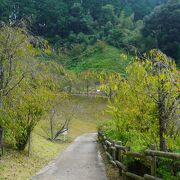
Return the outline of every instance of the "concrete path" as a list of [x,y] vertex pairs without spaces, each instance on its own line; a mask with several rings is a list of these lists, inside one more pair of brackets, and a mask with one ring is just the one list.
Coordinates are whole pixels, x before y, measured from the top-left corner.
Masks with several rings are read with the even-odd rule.
[[94,134],[88,134],[78,137],[69,147],[66,151],[65,151],[58,157],[46,167],[39,172],[36,176],[31,179],[34,180],[107,180],[104,165],[97,147],[96,138],[97,134],[93,133]]

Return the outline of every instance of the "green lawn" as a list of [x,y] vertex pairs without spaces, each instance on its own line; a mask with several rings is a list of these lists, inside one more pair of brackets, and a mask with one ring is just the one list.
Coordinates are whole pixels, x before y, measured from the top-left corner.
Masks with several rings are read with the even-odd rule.
[[96,128],[98,123],[105,120],[106,120],[110,117],[102,112],[106,107],[106,99],[97,98],[77,97],[72,97],[68,100],[64,100],[60,103],[58,107],[59,109],[58,114],[56,117],[57,123],[62,121],[68,114],[72,114],[72,110],[74,110],[72,119],[70,125],[69,133],[67,142],[52,142],[48,140],[48,133],[49,135],[48,128],[49,122],[47,118],[42,119],[34,130],[32,138],[32,149],[31,153],[32,153],[29,159],[27,155],[27,151],[20,153],[14,150],[5,148],[5,155],[1,158],[0,163],[0,180],[24,180],[28,179],[36,173],[40,169],[44,166],[52,159],[64,150],[70,143],[76,137],[82,134],[92,132],[96,132]]

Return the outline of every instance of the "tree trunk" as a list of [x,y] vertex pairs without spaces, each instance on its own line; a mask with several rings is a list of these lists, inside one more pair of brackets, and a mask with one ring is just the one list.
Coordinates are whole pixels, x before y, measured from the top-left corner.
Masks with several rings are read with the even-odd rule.
[[54,141],[58,136],[64,132],[65,132],[64,129],[68,130],[70,121],[70,119],[66,120],[65,122],[61,127],[59,131],[58,130],[53,139]]
[[23,133],[19,136],[16,137],[16,146],[19,151],[24,151],[25,148],[28,142],[29,135],[25,132],[26,133]]
[[[2,62],[0,64],[0,108],[3,107],[2,96],[3,98],[3,92],[4,78],[4,70]],[[1,59],[1,61],[2,61],[2,60]]]
[[89,96],[89,83],[87,79],[86,86],[87,92],[87,96]]
[[160,125],[159,131],[160,145],[160,150],[163,151],[167,151],[166,138],[165,140],[166,128],[166,124],[164,119],[161,118],[163,117],[159,117],[159,127]]
[[158,90],[158,105],[159,121],[159,136],[160,142],[159,146],[161,151],[167,151],[167,147],[166,140],[165,136],[167,133],[166,125],[168,117],[166,115],[166,105],[165,107],[166,99],[166,93],[164,91],[164,81],[159,82],[161,83],[161,84]]
[[52,141],[54,137],[53,126],[53,120],[56,112],[54,108],[49,112],[50,126],[51,139]]
[[26,147],[27,144],[28,146],[28,155],[30,155],[29,152],[30,154],[31,139],[32,127],[30,125],[25,129],[23,130],[24,132],[18,136],[16,136],[16,146],[19,151],[24,151]]
[[29,133],[28,142],[28,157],[30,157],[31,153],[31,132]]
[[51,140],[53,140],[53,121],[54,120],[50,119],[50,123],[51,135]]
[[112,90],[110,86],[109,97],[109,99],[112,100]]

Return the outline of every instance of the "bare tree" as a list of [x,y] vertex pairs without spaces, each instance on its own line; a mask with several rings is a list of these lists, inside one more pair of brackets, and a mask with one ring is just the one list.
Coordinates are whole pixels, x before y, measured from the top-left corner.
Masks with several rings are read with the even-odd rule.
[[58,137],[59,136],[64,133],[64,132],[69,130],[69,126],[75,114],[78,107],[78,105],[72,105],[71,101],[68,97],[68,99],[60,100],[62,101],[58,103],[54,106],[52,108],[49,112],[50,128],[51,140],[56,140]]

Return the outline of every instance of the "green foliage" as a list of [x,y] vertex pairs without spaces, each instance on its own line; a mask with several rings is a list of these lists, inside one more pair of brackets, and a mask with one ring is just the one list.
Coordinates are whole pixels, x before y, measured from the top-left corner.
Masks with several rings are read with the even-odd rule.
[[[60,84],[61,77],[65,74],[63,68],[56,63],[52,62],[43,62],[34,58],[39,56],[40,50],[36,49],[32,46],[31,41],[32,37],[27,34],[25,30],[18,29],[5,26],[1,28],[0,39],[1,42],[0,47],[0,93],[0,126],[5,129],[5,142],[13,144],[20,150],[24,150],[25,148],[31,133],[37,124],[45,113],[51,106],[49,102],[58,97],[61,89]],[[43,49],[43,51],[49,53],[49,49]]]
[[71,70],[72,70],[76,72],[80,72],[88,70],[96,71],[100,72],[105,70],[108,71],[120,72],[121,74],[125,74],[125,67],[127,66],[131,59],[131,55],[128,55],[127,53],[112,46],[110,46],[105,43],[101,41],[98,41],[95,45],[91,46],[90,46],[83,52],[82,53],[77,60],[77,62],[75,65],[72,61],[67,67]]
[[115,23],[116,19],[115,13],[114,11],[114,7],[112,5],[108,4],[102,7],[100,16],[98,21],[99,21],[100,26],[103,25],[104,25],[109,22],[113,24]]
[[[113,75],[107,76],[102,82],[103,86],[102,87],[108,94],[111,90],[112,95],[109,104],[109,108],[108,112],[113,115],[113,120],[108,124],[104,124],[104,129],[107,131],[108,135],[113,135],[113,138],[123,141],[124,144],[130,146],[136,150],[147,148],[151,144],[156,144],[156,146],[162,148],[162,137],[167,143],[168,149],[175,150],[180,148],[176,141],[170,141],[170,140],[177,139],[179,135],[179,127],[177,117],[179,104],[178,103],[178,83],[179,75],[173,62],[164,55],[157,51],[151,51],[150,56],[145,56],[145,60],[143,62],[135,61],[127,67],[127,79],[122,79]],[[161,132],[160,128],[165,128],[163,132]],[[161,99],[162,95],[164,99]],[[172,142],[175,144],[172,146]]]
[[125,11],[128,16],[134,13],[136,20],[142,19],[145,15],[150,13],[150,12],[157,4],[162,3],[162,0],[142,0],[137,2],[134,0],[100,0],[102,1],[92,0],[91,1],[85,0],[82,1],[78,0],[71,0],[67,1],[63,0],[35,0],[33,1],[29,0],[25,2],[22,0],[1,0],[0,9],[0,19],[6,23],[10,22],[16,24],[23,20],[26,22],[28,27],[34,34],[44,36],[49,39],[53,43],[58,41],[62,38],[67,38],[72,31],[77,34],[81,32],[88,34],[95,35],[100,32],[102,28],[101,26],[105,26],[109,22],[115,24],[116,20],[119,15],[121,11]]
[[180,26],[180,1],[178,0],[170,0],[172,1],[168,1],[168,3],[155,9],[152,14],[145,18],[145,26],[143,30],[144,37],[148,37],[146,45],[150,42],[148,40],[151,36],[152,40],[156,43],[151,44],[150,47],[148,46],[144,48],[147,49],[158,48],[168,55],[176,59],[177,64],[179,65],[180,55],[180,38],[180,30],[179,32]]
[[113,45],[120,48],[126,48],[126,49],[134,51],[136,49],[134,48],[140,47],[140,43],[139,42],[141,39],[141,30],[143,26],[143,22],[139,20],[140,21],[135,21],[134,19],[134,15],[126,16],[124,12],[121,12],[121,13],[117,20],[117,24],[112,28],[111,28],[105,32],[105,38],[107,41],[108,42]]
[[[22,27],[26,26],[34,35],[45,37],[53,46],[66,48],[70,50],[74,44],[82,44],[84,49],[86,49],[88,45],[93,45],[99,40],[105,41],[114,46],[125,49],[127,51],[133,52],[138,49],[142,52],[154,48],[160,48],[161,50],[177,60],[179,60],[179,39],[178,28],[179,20],[178,1],[169,1],[166,5],[156,8],[152,14],[149,15],[155,7],[167,2],[167,0],[141,0],[137,1],[133,0],[103,0],[99,1],[95,0],[90,1],[86,0],[81,1],[79,0],[37,0],[24,2],[23,0],[1,0],[0,9],[0,18],[1,24],[8,23]],[[141,30],[143,26],[143,21],[146,23],[143,31],[144,36],[142,36]],[[69,63],[68,59],[65,60]]]
[[179,179],[179,174],[178,176],[180,164],[179,165],[178,161],[177,161],[172,162],[171,160],[164,158],[158,158],[158,167],[159,167],[157,171],[158,176],[163,178],[165,180],[170,180],[168,179],[177,180]]
[[154,7],[167,1],[168,0],[139,0],[138,2],[134,0],[128,0],[125,2],[121,2],[122,8],[126,13],[130,15],[130,14],[135,13],[135,19],[141,19],[145,16],[151,12]]

